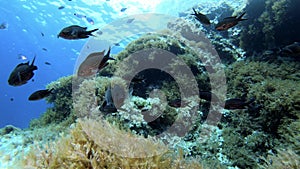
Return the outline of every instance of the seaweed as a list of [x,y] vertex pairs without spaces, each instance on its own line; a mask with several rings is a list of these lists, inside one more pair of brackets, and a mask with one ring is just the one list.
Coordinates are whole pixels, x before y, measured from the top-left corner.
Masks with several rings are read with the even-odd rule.
[[152,138],[142,138],[120,130],[105,121],[88,119],[84,120],[80,120],[71,131],[71,135],[63,136],[54,142],[51,142],[47,145],[43,147],[37,146],[28,153],[18,165],[19,167],[42,168],[75,168],[79,169],[94,168],[185,168],[189,167],[194,168],[204,168],[201,164],[194,159],[185,159],[181,156],[182,153],[177,154],[171,153],[168,147],[162,143]]

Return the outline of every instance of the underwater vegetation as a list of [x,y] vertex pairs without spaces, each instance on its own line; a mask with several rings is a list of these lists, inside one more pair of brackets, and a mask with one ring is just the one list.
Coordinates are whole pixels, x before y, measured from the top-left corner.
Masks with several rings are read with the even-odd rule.
[[[100,120],[80,120],[73,127],[70,132],[70,135],[64,136],[52,143],[42,148],[38,146],[32,149],[24,159],[18,165],[22,167],[29,168],[100,168],[169,168],[196,168],[200,169],[204,167],[195,159],[187,160],[170,150],[161,142],[152,138],[145,138],[127,133],[129,132],[122,131],[107,122]],[[133,141],[136,144],[132,144]]]
[[[148,168],[155,168],[155,166],[172,166],[181,164],[192,165],[189,161],[181,163],[177,159],[184,160],[197,157],[199,162],[208,166],[223,168],[234,166],[241,168],[249,168],[263,166],[267,167],[280,165],[276,163],[271,164],[269,159],[277,158],[282,161],[286,160],[280,149],[288,147],[294,151],[289,151],[297,160],[299,156],[298,143],[299,131],[299,85],[295,82],[299,82],[299,64],[291,62],[270,63],[247,60],[233,63],[226,68],[226,73],[228,88],[227,98],[241,98],[248,100],[255,98],[254,107],[243,110],[233,110],[222,112],[222,119],[215,128],[204,123],[209,109],[206,102],[201,102],[197,115],[196,122],[191,131],[185,135],[183,140],[178,142],[176,137],[169,138],[169,146],[165,147],[167,152],[173,152],[182,149],[181,157],[176,157],[167,153],[151,158],[131,159],[118,156],[106,149],[111,143],[99,140],[109,136],[123,138],[115,133],[129,134],[135,137],[140,137],[146,140],[166,130],[174,122],[180,111],[185,116],[190,114],[193,107],[199,103],[197,99],[189,98],[185,106],[182,100],[183,107],[176,108],[161,104],[164,99],[168,101],[175,99],[179,96],[178,84],[170,78],[154,69],[144,71],[139,74],[145,79],[147,85],[141,83],[131,84],[133,96],[124,95],[122,100],[117,103],[118,112],[114,113],[101,112],[99,109],[105,99],[104,95],[109,85],[112,89],[115,85],[125,86],[128,81],[122,78],[131,73],[129,67],[135,64],[125,64],[120,68],[117,62],[126,62],[126,58],[131,54],[139,50],[150,48],[159,48],[175,53],[184,60],[194,73],[199,88],[203,90],[210,90],[209,78],[205,72],[205,67],[199,66],[200,60],[194,56],[192,51],[188,48],[184,48],[179,42],[169,37],[156,34],[147,34],[134,41],[115,57],[117,61],[110,64],[100,72],[98,76],[81,81],[72,76],[62,78],[50,84],[47,88],[54,88],[56,93],[47,98],[48,102],[53,104],[53,108],[49,109],[38,121],[32,123],[32,127],[52,123],[59,123],[70,120],[67,124],[71,124],[77,118],[83,118],[102,119],[98,121],[81,120],[76,123],[76,127],[71,129],[71,135],[63,136],[47,147],[42,147],[29,153],[23,164],[33,167],[45,167],[54,168],[67,166],[83,168],[112,167],[132,167],[136,166]],[[166,98],[162,98],[154,89],[158,89],[165,93]],[[96,139],[93,132],[84,128],[95,128],[98,133]],[[156,117],[158,113],[161,116],[153,122],[149,122],[148,118]],[[202,132],[211,131],[204,140]],[[126,150],[128,145],[126,140],[121,143]],[[158,74],[155,79],[148,75]],[[162,149],[154,146],[151,150]],[[107,124],[112,131],[106,129]],[[108,131],[117,135],[109,135]],[[59,143],[63,143],[67,147],[63,147]],[[198,167],[202,166],[198,163],[194,163]],[[274,152],[272,157],[268,152]],[[150,111],[154,114],[145,114]],[[149,89],[149,86],[157,87]],[[112,123],[115,127],[110,126]]]
[[[300,89],[297,81],[299,81],[299,64],[291,62],[287,62],[279,64],[248,61],[242,61],[233,64],[227,71],[228,85],[228,93],[232,94],[231,97],[238,97],[255,98],[256,107],[247,110],[231,112],[225,117],[227,125],[225,130],[232,130],[228,133],[232,135],[227,139],[232,140],[236,138],[248,141],[246,142],[237,141],[242,145],[247,147],[243,155],[244,158],[248,157],[252,153],[263,154],[275,147],[295,147],[299,144],[292,140],[298,137],[299,133],[296,128],[285,127],[299,122],[299,103],[300,99],[299,94]],[[234,153],[232,153],[234,161],[239,161],[237,155],[243,152],[243,148],[239,148],[239,150]],[[257,160],[249,158],[252,163],[246,166],[254,166]],[[288,131],[294,133],[293,135],[287,135]],[[245,164],[240,164],[240,166],[245,166]],[[234,144],[229,147],[238,145]],[[231,134],[235,132],[239,134]],[[256,155],[254,154],[249,157],[254,156]],[[236,146],[241,147],[241,145]]]
[[[270,151],[277,152],[278,148],[289,147],[298,154],[299,143],[297,139],[299,135],[299,86],[295,82],[299,81],[299,64],[291,62],[285,62],[280,64],[254,61],[239,61],[226,68],[226,74],[228,87],[228,98],[241,98],[248,99],[255,98],[255,104],[253,109],[226,111],[217,128],[211,129],[210,139],[202,139],[198,138],[206,129],[203,125],[208,109],[207,104],[202,102],[195,125],[180,144],[175,144],[169,148],[173,149],[183,148],[183,156],[200,158],[202,163],[211,166],[237,166],[241,168],[257,167],[264,164],[264,160]],[[83,118],[89,117],[95,119],[102,118],[121,129],[133,134],[143,136],[147,138],[155,135],[163,131],[174,122],[178,115],[178,110],[190,114],[190,108],[199,102],[189,102],[182,108],[177,109],[169,106],[165,109],[160,105],[164,98],[154,95],[143,95],[138,96],[139,91],[150,87],[132,83],[134,96],[126,96],[120,105],[117,113],[105,113],[98,110],[104,100],[104,95],[108,86],[118,85],[123,86],[128,82],[124,79],[117,77],[101,76],[101,71],[99,76],[81,81],[78,86],[74,77],[64,77],[50,84],[47,88],[54,88],[59,95],[52,95],[46,99],[53,104],[53,108],[47,111],[40,120],[45,124],[64,121],[68,119]],[[45,154],[43,158],[51,158],[41,164],[31,164],[31,158],[36,160],[40,157],[35,157],[31,154],[28,158],[27,164],[34,165],[56,166],[59,160],[70,158],[78,162],[75,166],[97,166],[96,159],[102,158],[98,152],[103,152],[103,148],[90,139],[84,138],[85,142],[79,141],[83,148],[85,144],[89,144],[89,149],[93,149],[94,154],[86,158],[88,149],[76,149],[84,160],[75,160],[78,156],[72,157],[70,152],[66,154],[67,158],[59,157],[61,155]],[[149,77],[146,73],[159,73],[154,70],[149,70],[141,73],[149,85],[160,86],[160,90],[164,92],[167,100],[175,99],[179,95],[177,83],[168,81],[160,83]],[[126,55],[135,49],[134,45],[143,45],[145,41],[152,40],[152,45],[162,46],[158,40],[155,44],[155,39],[161,39],[160,35],[146,35],[133,42],[115,58],[119,60],[126,60]],[[159,114],[162,109],[164,114],[156,121],[148,123],[144,110],[150,110]],[[195,60],[190,53],[185,55],[185,50],[180,48],[174,51],[181,51],[183,59],[192,67],[199,67],[192,63],[199,62]],[[210,89],[208,77],[205,73],[197,78],[198,85],[205,89]],[[86,136],[79,121],[73,132]],[[104,71],[113,70],[117,72],[113,61]],[[78,141],[73,136],[61,138],[71,142]],[[131,164],[120,162],[112,164],[108,159],[109,164],[118,166],[122,164]],[[164,159],[165,155],[158,158],[156,162]],[[171,50],[170,46],[165,46],[164,50]],[[51,149],[55,149],[60,146],[54,144]],[[130,70],[123,66],[121,70]],[[276,165],[267,163],[264,165]],[[147,47],[139,47],[142,49]],[[121,161],[126,159],[118,159]]]
[[[249,25],[246,25],[242,30],[240,38],[240,46],[247,51],[248,54],[251,55],[256,52],[259,53],[265,50],[270,49],[281,47],[300,40],[300,35],[297,33],[300,28],[298,10],[296,6],[300,6],[300,2],[296,0],[250,0],[246,8],[246,11]],[[281,31],[283,30],[289,30],[287,31]]]

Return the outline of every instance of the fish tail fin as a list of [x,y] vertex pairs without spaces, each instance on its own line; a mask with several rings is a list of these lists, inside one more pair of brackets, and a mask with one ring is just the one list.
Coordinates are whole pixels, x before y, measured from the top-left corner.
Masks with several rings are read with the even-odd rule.
[[90,34],[100,29],[97,28],[89,31],[88,30],[88,34]]
[[55,88],[51,88],[50,91],[48,88],[48,91],[52,94],[54,89]]
[[110,53],[111,49],[110,45],[109,48],[107,52],[104,57],[109,58]]
[[246,18],[242,18],[245,14],[246,12],[242,13],[237,19],[239,21],[248,20]]
[[36,55],[35,53],[33,60],[31,64],[31,66],[33,66],[35,61]]
[[197,13],[195,9],[193,8],[192,7],[194,14],[191,15],[196,15]]

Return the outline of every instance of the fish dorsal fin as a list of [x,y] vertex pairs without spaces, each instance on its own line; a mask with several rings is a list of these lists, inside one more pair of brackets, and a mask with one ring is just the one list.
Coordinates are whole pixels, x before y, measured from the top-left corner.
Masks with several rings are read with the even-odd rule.
[[31,64],[31,66],[34,66],[34,62],[35,62],[36,55],[35,55],[33,60]]
[[245,20],[247,19],[242,19],[242,18],[245,14],[247,12],[242,13],[238,18],[240,20]]
[[110,53],[111,49],[110,45],[109,48],[107,52],[104,57],[107,58],[109,58]]

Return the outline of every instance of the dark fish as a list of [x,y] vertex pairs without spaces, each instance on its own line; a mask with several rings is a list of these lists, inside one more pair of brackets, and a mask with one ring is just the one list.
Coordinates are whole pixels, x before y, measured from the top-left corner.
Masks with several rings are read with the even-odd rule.
[[177,108],[181,107],[181,99],[175,99],[168,102],[168,104],[169,106]]
[[208,91],[200,91],[199,93],[199,97],[202,99],[207,100],[205,101],[218,102],[219,101],[218,97],[213,93],[212,93]]
[[47,62],[43,62],[47,65],[51,65],[51,63],[50,63],[46,61]]
[[4,22],[0,24],[0,29],[7,29],[8,28],[8,24],[5,22]]
[[15,68],[11,73],[8,80],[9,85],[14,86],[20,86],[27,83],[27,81],[31,79],[34,75],[33,71],[38,69],[38,67],[34,65],[35,57],[34,58],[30,66],[29,63],[29,61],[25,63],[18,64]]
[[175,99],[168,102],[169,107],[170,106],[176,108],[184,107],[188,105],[188,102],[187,101],[183,101],[180,99]]
[[10,98],[10,101],[14,101],[14,98]]
[[111,87],[109,86],[105,93],[105,99],[103,103],[99,109],[101,111],[107,113],[112,113],[117,112],[117,109],[114,104],[111,91]]
[[75,25],[73,25],[62,29],[60,33],[59,32],[58,37],[62,37],[62,38],[71,40],[78,39],[84,39],[89,37],[90,36],[95,36],[91,34],[99,29],[96,29],[88,31],[87,30],[86,31],[87,27],[82,27]]
[[60,10],[66,8],[63,6],[61,6],[57,8]]
[[44,33],[42,32],[41,31],[41,36],[45,37],[44,36]]
[[128,9],[127,8],[123,8],[119,11],[124,12]]
[[238,17],[237,16],[227,17],[225,18],[215,26],[216,30],[220,31],[227,30],[232,27],[236,25],[241,21],[248,20],[243,18],[242,17],[244,16],[245,12]]
[[48,90],[50,89],[46,89],[44,90],[40,90],[36,91],[30,95],[28,99],[29,101],[33,101],[40,100],[50,95],[54,89]]
[[108,60],[115,60],[115,59],[110,57],[110,48],[111,50],[110,46],[108,52],[104,55],[105,50],[104,50],[101,52],[96,52],[89,54],[85,60],[81,63],[78,70],[77,75],[81,77],[87,77],[93,75],[94,75],[104,68],[108,65]]
[[47,51],[47,49],[46,48],[42,48],[42,50]]
[[246,109],[246,107],[252,107],[249,105],[255,101],[255,99],[253,98],[248,101],[242,100],[243,99],[232,98],[234,99],[229,99],[225,101],[225,106],[224,108],[229,110],[240,109]]
[[279,54],[283,56],[287,56],[298,57],[300,56],[300,43],[298,42],[293,42],[295,43],[286,46],[279,51]]
[[128,24],[133,22],[135,19],[136,18],[130,18],[132,19],[128,19],[127,22]]
[[120,46],[120,44],[118,43],[113,43],[114,46]]
[[191,14],[195,16],[196,20],[197,20],[201,23],[206,25],[210,25],[211,24],[209,18],[205,15],[199,12],[197,12],[193,7],[194,14]]

